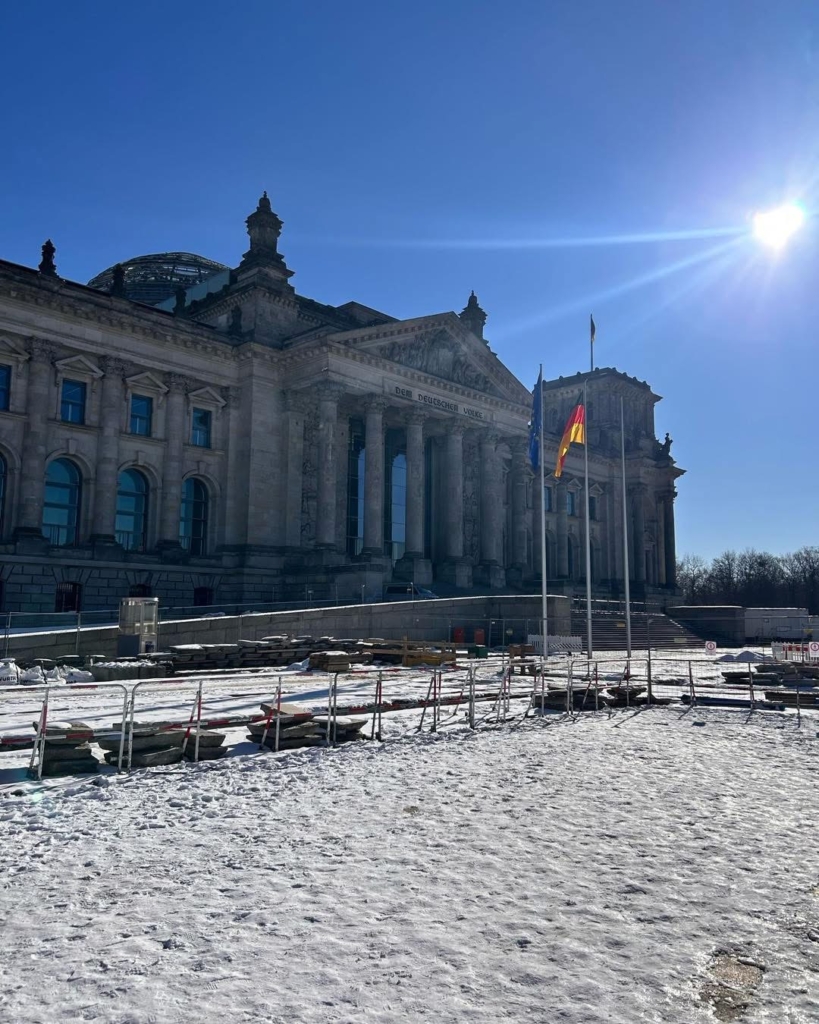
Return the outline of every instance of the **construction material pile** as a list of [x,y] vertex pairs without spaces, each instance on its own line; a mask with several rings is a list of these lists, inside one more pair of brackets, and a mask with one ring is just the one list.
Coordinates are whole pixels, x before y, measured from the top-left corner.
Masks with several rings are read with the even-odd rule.
[[[320,668],[325,671],[347,671],[351,664],[383,663],[410,667],[424,665],[456,664],[456,650],[453,644],[374,638],[364,640],[301,636],[271,636],[256,640],[241,640],[233,644],[194,644],[174,645],[156,658],[171,662],[175,671],[212,671],[261,667],[287,667],[308,662],[310,668]],[[322,667],[334,661],[340,668]],[[319,656],[314,665],[313,656]]]
[[261,709],[266,716],[266,721],[248,724],[248,740],[273,750],[284,750],[302,747],[344,743],[364,738],[360,732],[368,720],[365,716],[338,716],[316,715],[302,705],[291,703],[272,703],[262,702]]
[[765,690],[765,697],[770,701],[777,701],[791,707],[819,708],[819,665],[794,662],[779,662],[774,664],[766,664],[763,670],[757,670],[755,677],[756,684],[775,688]]
[[[42,735],[38,749],[42,776],[58,776],[97,772],[99,763],[88,742],[93,739],[93,730],[87,723],[75,721],[64,723],[57,722],[47,725]],[[38,723],[34,722],[34,729],[38,730]]]
[[92,663],[89,668],[94,681],[103,682],[139,679],[164,678],[174,670],[172,664],[166,661],[153,661],[145,659],[135,659],[133,660],[101,661]]
[[[212,760],[227,754],[227,748],[223,746],[226,737],[225,733],[200,729],[197,742],[197,733],[195,727],[181,728],[158,722],[133,722],[133,738],[129,742],[126,736],[126,764],[130,750],[130,767],[150,767],[177,763],[183,760]],[[117,764],[122,733],[122,723],[114,722],[112,732],[96,740],[105,753],[105,760],[110,764]]]

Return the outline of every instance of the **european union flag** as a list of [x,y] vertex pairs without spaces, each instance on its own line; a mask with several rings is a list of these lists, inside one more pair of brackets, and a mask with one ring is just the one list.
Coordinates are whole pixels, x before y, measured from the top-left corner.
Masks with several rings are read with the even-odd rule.
[[537,470],[539,466],[540,452],[540,441],[542,414],[542,366],[533,394],[532,414],[530,422],[529,443],[529,457],[533,470]]

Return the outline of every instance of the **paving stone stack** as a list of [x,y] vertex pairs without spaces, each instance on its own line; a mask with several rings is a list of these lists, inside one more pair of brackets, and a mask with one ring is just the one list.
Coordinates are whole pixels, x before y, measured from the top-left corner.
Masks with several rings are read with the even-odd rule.
[[[327,741],[327,731],[331,726],[329,716],[315,715],[302,705],[283,703],[280,707],[279,736],[278,749],[283,750],[309,746],[324,746]],[[262,702],[261,710],[270,717],[269,725],[263,722],[248,725],[248,739],[255,743],[262,744],[272,750],[276,750],[276,720],[279,710],[276,704]],[[367,717],[354,717],[338,716],[335,720],[334,741],[341,743],[362,739],[361,730],[367,721]]]
[[[194,760],[196,752],[196,728],[186,729],[163,728],[163,723],[135,722],[132,744],[131,767],[151,767],[177,763],[185,759]],[[211,760],[223,756],[228,752],[223,745],[226,737],[224,733],[202,729],[199,735],[198,760]],[[107,764],[117,764],[122,733],[122,723],[116,721],[113,725],[114,731],[96,740],[104,751]],[[123,763],[127,765],[128,740],[126,734]]]
[[[47,726],[45,732],[45,740],[42,750],[42,776],[58,776],[97,772],[99,764],[88,742],[93,739],[93,730],[87,723],[72,721],[68,723],[57,723]],[[34,728],[39,727],[34,722]]]
[[330,650],[326,651],[319,651],[311,653],[309,657],[309,668],[332,673],[339,672],[347,672],[350,670],[351,660],[350,655],[346,651]]

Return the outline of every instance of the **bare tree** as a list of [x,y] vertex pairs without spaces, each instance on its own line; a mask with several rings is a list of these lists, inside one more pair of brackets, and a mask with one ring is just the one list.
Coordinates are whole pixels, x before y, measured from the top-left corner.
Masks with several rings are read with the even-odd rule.
[[705,585],[707,581],[709,568],[705,560],[700,555],[685,553],[677,563],[677,579],[678,585],[683,592],[686,601],[691,604],[696,603],[703,595]]

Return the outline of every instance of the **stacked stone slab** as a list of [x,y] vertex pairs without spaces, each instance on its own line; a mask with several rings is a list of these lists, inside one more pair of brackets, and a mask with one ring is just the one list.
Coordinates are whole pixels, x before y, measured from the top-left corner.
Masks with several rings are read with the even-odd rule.
[[[163,728],[163,723],[134,723],[134,731],[131,746],[131,767],[151,767],[177,763],[186,758],[193,761],[196,757],[196,730]],[[198,760],[211,760],[222,756],[228,751],[224,746],[225,734],[202,729],[199,734]],[[105,759],[110,764],[116,764],[118,760],[122,723],[116,722],[113,726],[115,733],[98,741],[105,752]],[[127,740],[126,736],[126,759],[127,755]]]
[[[84,773],[95,773],[100,765],[90,748],[89,741],[93,739],[93,730],[86,722],[71,722],[64,724],[47,725],[42,752],[42,776],[57,776]],[[34,727],[39,728],[35,722]]]
[[315,715],[308,709],[300,705],[290,703],[276,704],[262,702],[261,709],[268,717],[267,722],[251,723],[248,727],[248,739],[272,750],[276,750],[276,722],[279,717],[278,750],[296,749],[302,747],[327,745],[329,728],[332,740],[341,743],[362,739],[361,730],[367,721],[366,717],[337,716],[333,723],[328,715]]

